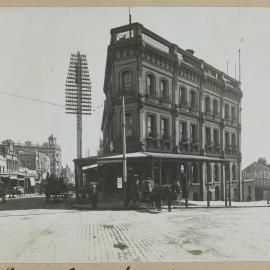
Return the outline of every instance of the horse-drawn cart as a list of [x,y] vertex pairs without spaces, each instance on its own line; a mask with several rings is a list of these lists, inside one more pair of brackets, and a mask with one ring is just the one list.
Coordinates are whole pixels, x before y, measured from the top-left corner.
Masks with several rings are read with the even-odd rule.
[[58,178],[53,176],[49,176],[46,180],[44,180],[42,184],[44,188],[46,199],[47,202],[49,202],[52,197],[53,201],[66,200],[68,199],[68,188],[67,181],[63,178],[62,177]]

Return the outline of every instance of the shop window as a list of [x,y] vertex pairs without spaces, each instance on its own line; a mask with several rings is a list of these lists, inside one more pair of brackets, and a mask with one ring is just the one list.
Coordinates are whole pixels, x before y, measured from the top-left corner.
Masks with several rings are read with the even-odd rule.
[[122,74],[122,78],[121,85],[122,83],[122,88],[124,91],[128,91],[131,90],[131,80],[132,78],[131,71],[127,70],[125,71],[123,71]]
[[214,171],[215,175],[214,179],[217,183],[219,180],[219,166],[220,165],[216,164],[214,166]]
[[162,79],[160,83],[160,87],[161,97],[164,99],[169,99],[168,83],[168,81],[164,79]]
[[147,94],[152,95],[150,96],[154,96],[156,95],[155,88],[155,79],[154,75],[150,74],[148,74],[146,78],[146,84]]
[[199,181],[198,176],[198,168],[197,163],[192,163],[191,168],[191,175],[192,181],[193,183],[197,183],[199,182],[198,179]]
[[209,163],[207,163],[206,170],[207,182],[211,182],[212,180],[212,171],[211,164]]
[[161,138],[164,139],[168,139],[169,131],[168,119],[164,118],[161,118]]
[[148,137],[152,138],[155,137],[155,131],[156,121],[155,116],[151,115],[148,115],[147,120],[147,125]]

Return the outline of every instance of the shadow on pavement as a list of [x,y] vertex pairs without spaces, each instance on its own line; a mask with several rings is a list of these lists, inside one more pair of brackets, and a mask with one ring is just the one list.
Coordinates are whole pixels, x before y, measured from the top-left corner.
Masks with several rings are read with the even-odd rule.
[[65,209],[70,209],[69,207],[69,203],[70,202],[61,200],[62,201],[55,201],[46,202],[46,201],[45,197],[19,197],[15,198],[8,198],[4,203],[1,199],[0,204],[0,211],[24,210],[39,209],[49,209],[47,210],[54,209],[60,209],[58,210]]

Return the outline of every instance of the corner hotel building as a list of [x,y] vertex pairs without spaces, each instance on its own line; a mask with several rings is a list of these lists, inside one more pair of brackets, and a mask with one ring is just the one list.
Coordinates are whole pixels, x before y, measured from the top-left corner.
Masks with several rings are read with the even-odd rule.
[[111,41],[108,47],[104,84],[105,102],[102,122],[103,140],[103,155],[74,160],[77,176],[81,173],[85,176],[77,179],[77,187],[88,181],[101,181],[104,192],[112,192],[117,190],[117,177],[122,176],[122,105],[121,96],[125,95],[126,134],[128,175],[137,174],[142,180],[150,176],[157,184],[165,184],[174,181],[180,181],[183,197],[187,195],[189,200],[206,200],[208,194],[212,200],[224,200],[228,193],[232,200],[242,201],[241,164],[241,102],[242,94],[240,82],[195,56],[193,49],[184,50],[149,30],[139,23],[134,23],[116,28],[111,29]]

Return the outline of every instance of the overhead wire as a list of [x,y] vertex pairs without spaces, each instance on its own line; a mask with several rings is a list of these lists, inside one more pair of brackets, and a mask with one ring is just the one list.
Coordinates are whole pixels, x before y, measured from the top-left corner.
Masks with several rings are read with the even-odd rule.
[[[51,105],[56,106],[61,108],[65,108],[65,106],[63,105],[48,101],[40,99],[29,97],[24,96],[16,94],[9,93],[4,91],[0,91],[0,94],[11,96],[23,99],[32,101],[37,102],[38,102]],[[96,112],[97,111],[103,107],[103,104],[98,105],[95,109],[92,109],[92,112]]]

